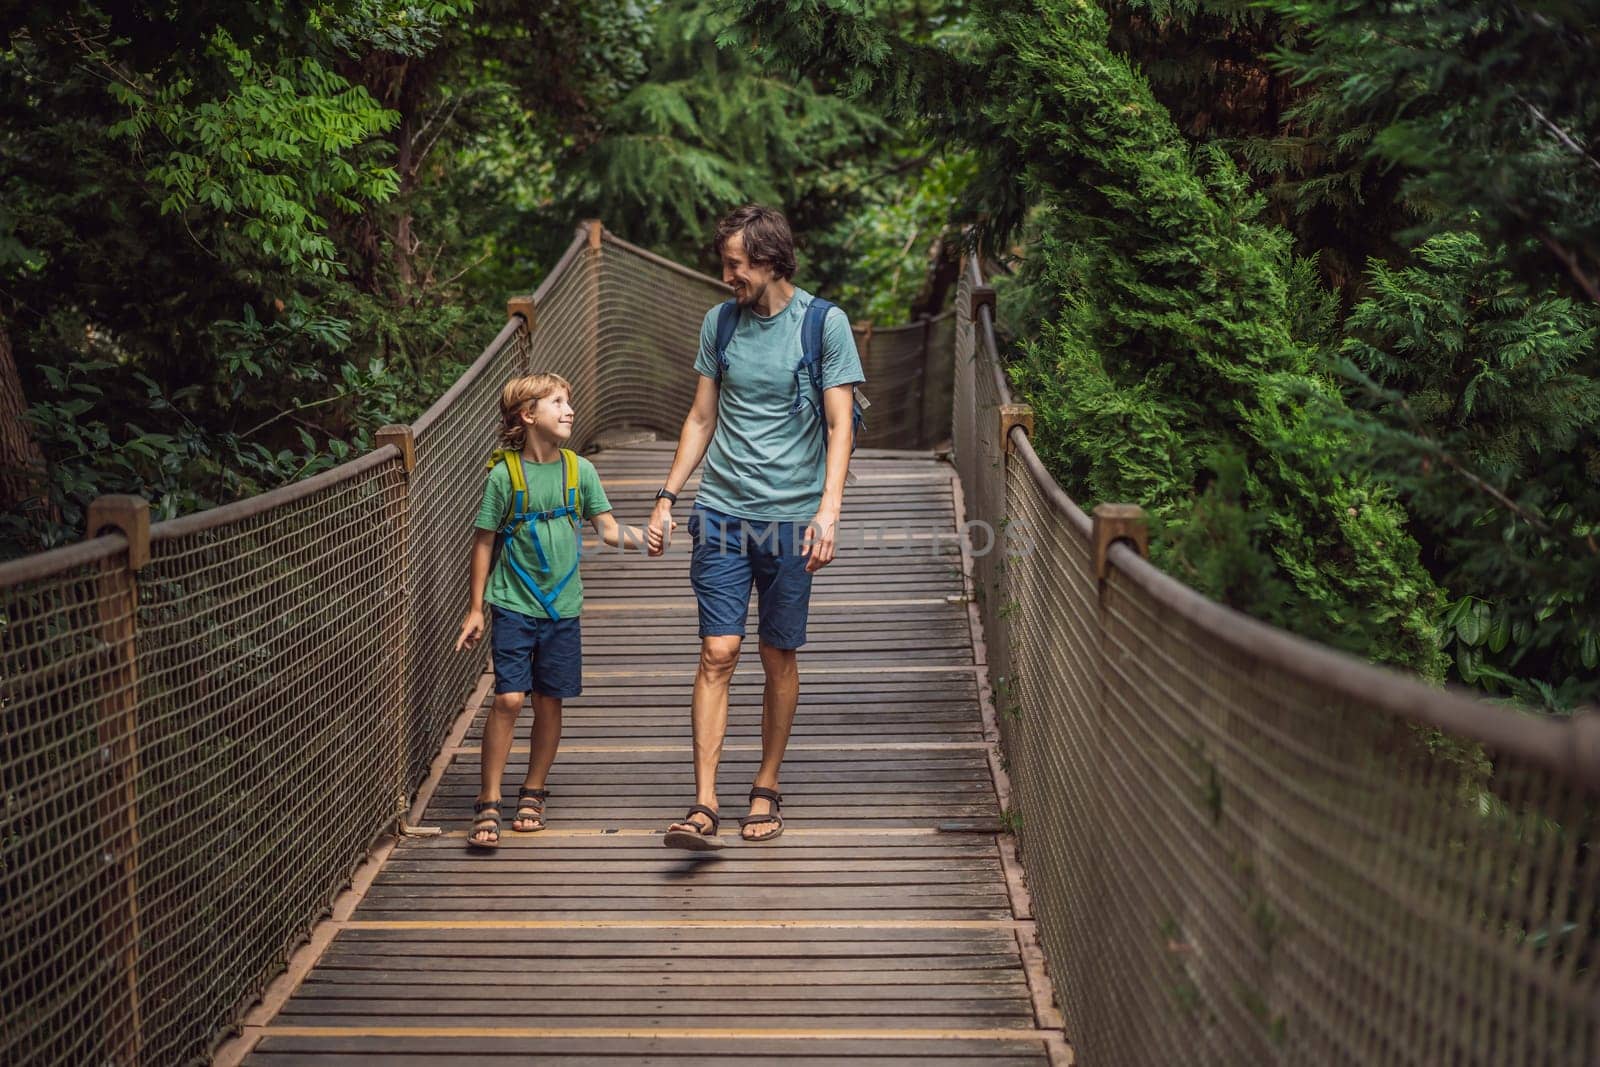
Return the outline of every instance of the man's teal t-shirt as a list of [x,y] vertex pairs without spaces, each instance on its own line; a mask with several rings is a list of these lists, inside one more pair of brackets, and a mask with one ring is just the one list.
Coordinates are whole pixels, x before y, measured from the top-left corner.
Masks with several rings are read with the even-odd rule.
[[[551,617],[507,563],[507,554],[548,593],[579,559],[579,532],[567,518],[537,521],[539,537],[550,565],[548,570],[541,568],[531,538],[524,526],[508,546],[503,547],[491,572],[484,596],[487,603],[536,618]],[[522,459],[530,502],[524,506],[529,513],[547,511],[563,506],[563,462],[537,463]],[[475,526],[481,530],[499,530],[513,492],[506,464],[497,462],[489,471]],[[586,458],[578,457],[579,505],[583,522],[611,509],[593,464]],[[583,603],[581,572],[575,573],[553,603],[560,618],[578,617]]]
[[[796,374],[802,358],[801,326],[813,296],[797,287],[788,305],[770,318],[741,308],[738,325],[725,353],[728,366],[720,390],[716,430],[705,458],[697,502],[726,514],[761,521],[808,522],[819,506],[825,478],[824,420],[809,403],[794,411],[797,385],[820,407],[808,374]],[[862,365],[845,313],[836,307],[828,312],[823,329],[822,388],[864,382]],[[704,377],[716,378],[715,339],[720,307],[712,307],[703,320],[695,369]]]

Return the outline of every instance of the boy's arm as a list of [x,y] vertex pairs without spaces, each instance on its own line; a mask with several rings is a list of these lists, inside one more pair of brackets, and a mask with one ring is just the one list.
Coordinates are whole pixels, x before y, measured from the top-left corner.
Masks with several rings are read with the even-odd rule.
[[[718,387],[714,379],[701,374],[693,403],[682,427],[674,459],[663,487],[675,495],[679,494],[708,449],[716,428]],[[655,502],[648,529],[648,550],[650,555],[660,555],[665,549],[668,534],[676,525],[671,516],[672,502],[664,497]]]
[[617,548],[620,544],[624,551],[630,550],[643,551],[645,547],[645,534],[637,527],[620,525],[610,510],[592,515],[590,522],[606,546]]
[[484,617],[483,606],[494,542],[496,535],[493,530],[475,529],[471,548],[470,565],[470,589],[468,610],[455,646],[455,651],[472,648],[482,636],[484,628]]

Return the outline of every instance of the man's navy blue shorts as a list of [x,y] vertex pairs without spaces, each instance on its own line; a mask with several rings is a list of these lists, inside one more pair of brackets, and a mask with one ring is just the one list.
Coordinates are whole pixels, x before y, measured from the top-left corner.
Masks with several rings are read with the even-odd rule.
[[775,649],[797,649],[805,643],[812,575],[805,570],[806,558],[801,553],[806,523],[757,521],[737,518],[697,504],[688,518],[688,532],[694,543],[691,576],[698,606],[700,636],[744,635],[752,587],[758,592],[758,635],[762,643]]
[[577,697],[581,692],[581,630],[579,617],[557,619],[537,618],[491,604],[492,638],[492,658],[495,676],[495,694],[530,692],[553,698]]

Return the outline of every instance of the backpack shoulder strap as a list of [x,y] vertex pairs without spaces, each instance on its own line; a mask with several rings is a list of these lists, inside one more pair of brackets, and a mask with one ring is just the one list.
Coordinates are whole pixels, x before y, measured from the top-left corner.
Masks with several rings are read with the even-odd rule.
[[572,517],[575,525],[581,517],[581,493],[577,453],[568,449],[561,449],[560,453],[563,461],[563,505],[572,509]]
[[820,298],[814,298],[805,313],[802,325],[802,365],[807,369],[814,387],[820,391],[822,387],[822,361],[825,323],[827,315],[834,305]]
[[499,463],[505,463],[512,491],[507,501],[506,510],[501,522],[501,530],[507,529],[517,512],[526,510],[526,485],[525,474],[521,461],[521,453],[515,450],[494,450],[486,464],[486,469],[491,470]]
[[726,351],[737,328],[739,317],[739,308],[736,299],[729,299],[720,306],[718,315],[714,353],[717,365],[716,381],[719,385],[727,367]]

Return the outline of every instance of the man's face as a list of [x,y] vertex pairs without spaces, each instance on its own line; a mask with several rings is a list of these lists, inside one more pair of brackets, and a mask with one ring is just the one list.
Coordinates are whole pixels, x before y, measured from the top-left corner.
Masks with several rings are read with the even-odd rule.
[[723,281],[733,289],[733,296],[741,307],[750,307],[760,300],[775,277],[770,267],[751,263],[745,252],[742,233],[735,233],[725,241],[722,251]]

